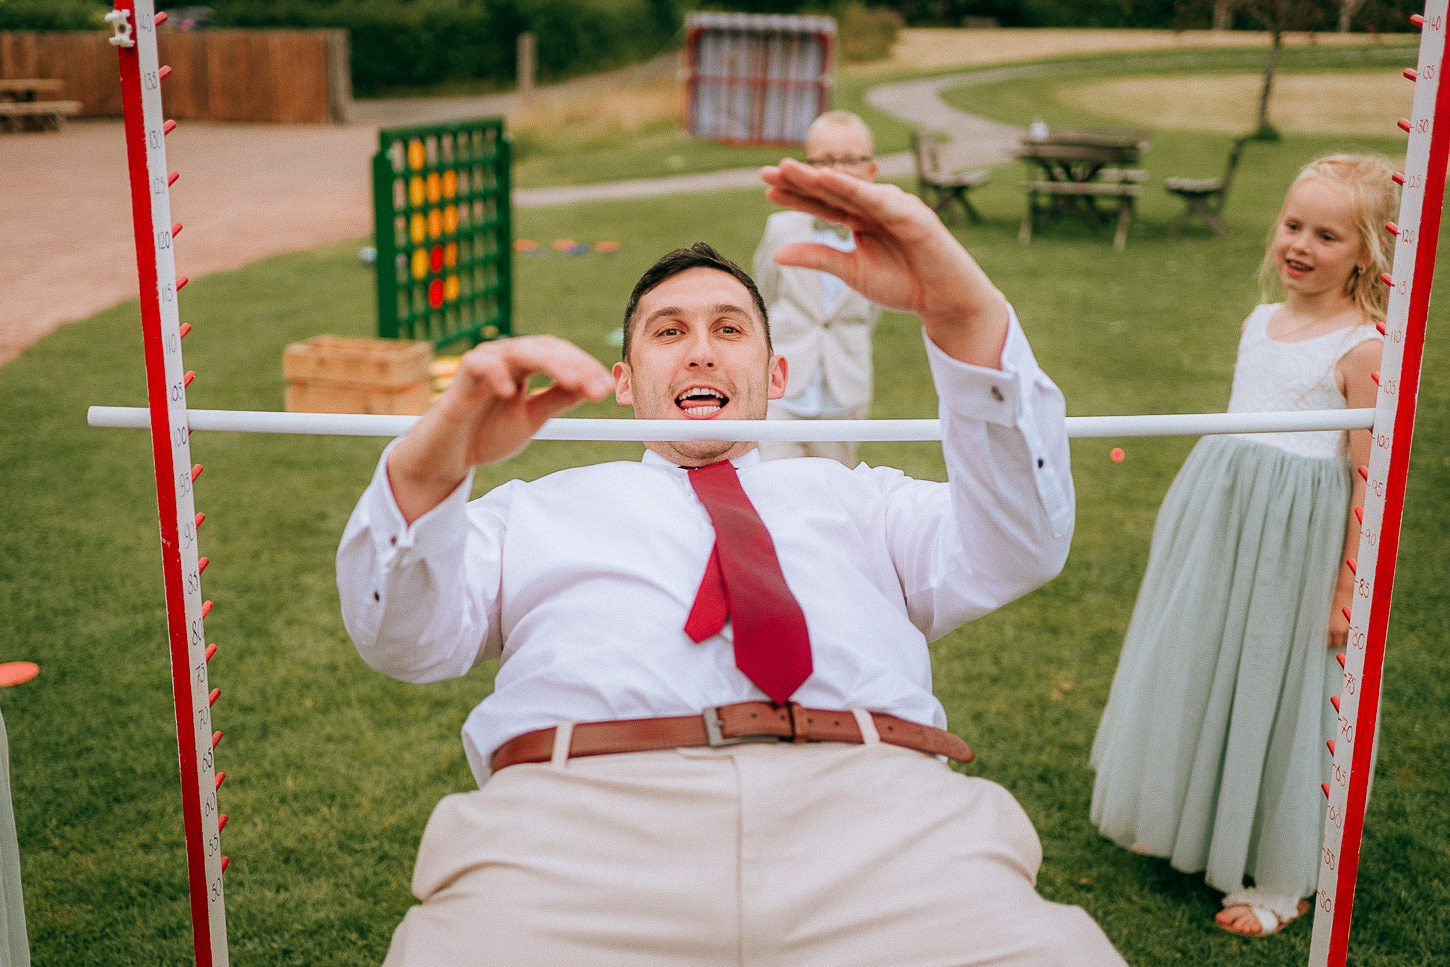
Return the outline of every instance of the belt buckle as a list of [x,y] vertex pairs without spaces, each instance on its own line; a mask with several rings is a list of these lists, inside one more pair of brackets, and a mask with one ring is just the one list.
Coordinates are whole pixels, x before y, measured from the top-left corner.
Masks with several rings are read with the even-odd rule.
[[713,747],[729,746],[750,743],[779,743],[783,737],[767,734],[750,735],[732,738],[724,737],[720,731],[723,724],[718,712],[718,707],[707,707],[702,711],[701,715],[705,726],[708,746]]

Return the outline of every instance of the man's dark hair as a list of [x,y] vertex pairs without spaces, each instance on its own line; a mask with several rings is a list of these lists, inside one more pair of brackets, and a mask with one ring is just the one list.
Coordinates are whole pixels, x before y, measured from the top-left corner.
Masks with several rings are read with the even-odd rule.
[[644,273],[635,286],[625,309],[623,336],[622,359],[628,362],[632,336],[632,325],[640,299],[661,283],[686,270],[699,267],[710,268],[727,273],[742,283],[750,294],[763,324],[768,354],[772,352],[768,315],[764,302],[752,278],[739,265],[722,255],[706,242],[698,242],[688,248],[677,249],[662,257]]

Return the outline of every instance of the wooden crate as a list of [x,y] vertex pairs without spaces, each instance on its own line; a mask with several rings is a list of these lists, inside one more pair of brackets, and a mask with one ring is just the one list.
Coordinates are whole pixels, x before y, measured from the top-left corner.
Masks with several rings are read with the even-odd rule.
[[289,385],[286,390],[285,407],[288,412],[355,413],[386,415],[415,415],[423,413],[432,402],[434,395],[429,383],[423,382],[402,389],[373,391],[303,383]]
[[287,411],[387,414],[417,414],[423,412],[432,400],[430,377],[432,346],[427,342],[321,336],[285,347],[282,371],[289,384],[286,394]]

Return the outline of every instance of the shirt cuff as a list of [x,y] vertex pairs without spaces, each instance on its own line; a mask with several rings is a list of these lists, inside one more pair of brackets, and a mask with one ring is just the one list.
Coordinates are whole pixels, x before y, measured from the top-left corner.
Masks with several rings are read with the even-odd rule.
[[1002,350],[1000,370],[962,362],[948,355],[933,343],[922,329],[930,369],[941,405],[954,415],[1005,426],[1017,426],[1023,414],[1024,381],[1030,382],[1037,369],[1035,359],[1013,308],[1009,305],[1008,333]]
[[378,559],[386,569],[404,566],[426,549],[435,550],[463,540],[468,501],[474,476],[473,471],[441,502],[408,525],[397,503],[387,473],[387,458],[399,441],[395,440],[384,450],[364,499]]

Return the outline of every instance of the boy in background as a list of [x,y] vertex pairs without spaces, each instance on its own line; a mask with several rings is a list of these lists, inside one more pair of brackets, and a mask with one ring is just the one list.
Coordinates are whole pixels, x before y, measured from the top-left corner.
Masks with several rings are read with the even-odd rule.
[[[772,214],[753,259],[754,278],[767,307],[774,350],[788,360],[788,380],[783,398],[769,402],[769,419],[867,419],[872,393],[872,332],[879,318],[879,308],[833,275],[810,269],[778,265],[773,256],[782,245],[795,242],[818,242],[848,252],[856,246],[848,228],[793,210]],[[814,166],[828,166],[864,181],[874,181],[878,172],[871,131],[858,115],[837,109],[820,115],[810,126],[805,141],[806,162]],[[798,456],[830,457],[850,467],[856,464],[856,443],[848,441],[760,443],[764,459]]]

